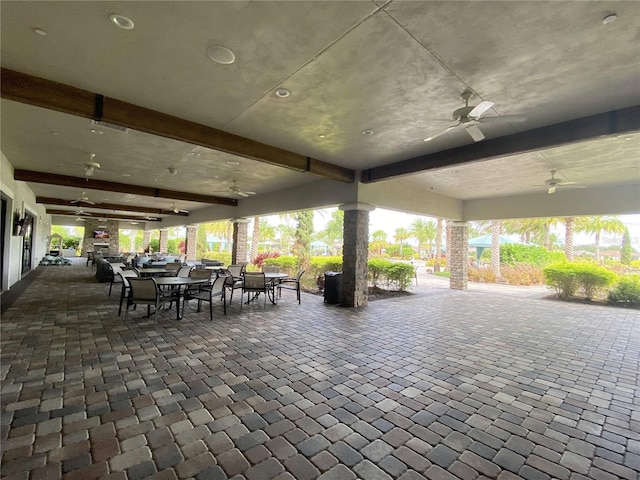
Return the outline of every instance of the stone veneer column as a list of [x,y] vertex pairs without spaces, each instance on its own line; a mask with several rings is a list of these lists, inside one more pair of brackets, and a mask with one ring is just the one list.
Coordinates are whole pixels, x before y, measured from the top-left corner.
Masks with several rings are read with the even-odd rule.
[[198,225],[187,225],[186,228],[187,233],[186,240],[186,260],[196,260],[196,253],[197,237]]
[[342,284],[342,305],[349,307],[360,307],[368,305],[368,248],[369,212],[375,209],[372,205],[360,203],[339,205],[339,209],[344,211],[344,238]]
[[240,262],[247,262],[247,257],[248,253],[247,249],[248,231],[248,227],[249,219],[243,218],[230,219],[233,225],[233,234],[232,257],[232,264],[237,264]]
[[142,248],[143,252],[149,252],[150,244],[151,231],[147,230],[143,230],[143,235]]
[[452,222],[450,226],[451,257],[449,262],[450,274],[450,289],[466,290],[468,285],[468,229],[468,224],[464,222]]
[[159,247],[159,252],[163,253],[167,253],[168,245],[168,229],[166,228],[162,228],[161,230],[160,228]]
[[132,229],[130,234],[130,242],[129,253],[135,253],[136,251],[136,238],[137,230]]

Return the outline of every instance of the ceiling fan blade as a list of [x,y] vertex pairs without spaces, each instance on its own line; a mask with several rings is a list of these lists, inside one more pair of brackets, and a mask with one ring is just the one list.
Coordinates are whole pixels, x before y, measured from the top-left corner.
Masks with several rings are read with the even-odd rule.
[[466,126],[466,130],[475,142],[477,142],[481,141],[485,139],[485,137],[481,130],[475,125],[471,125],[467,127]]
[[244,197],[248,197],[249,195],[248,193],[239,191],[237,192],[235,192],[239,195]]
[[257,193],[252,191],[248,191],[244,193],[246,193],[246,194],[250,195],[254,195]]
[[471,118],[476,119],[483,115],[486,111],[490,109],[494,104],[493,102],[485,101],[483,101],[475,107],[469,112],[467,116]]
[[443,131],[439,133],[432,136],[428,137],[423,140],[426,142],[431,141],[441,136],[458,127],[459,127],[459,124],[457,124],[449,127]]

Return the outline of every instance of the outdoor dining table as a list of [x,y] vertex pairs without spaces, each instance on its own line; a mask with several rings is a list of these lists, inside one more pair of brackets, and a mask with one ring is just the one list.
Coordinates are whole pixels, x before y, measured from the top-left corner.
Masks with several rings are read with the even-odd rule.
[[209,282],[209,279],[203,278],[181,277],[160,277],[155,279],[156,284],[161,287],[177,287],[176,312],[176,320],[180,320],[182,318],[180,314],[180,302],[182,294],[182,287],[185,286],[200,284]]
[[[272,287],[267,291],[271,293],[268,296],[268,297],[272,304],[276,304],[275,286],[276,286],[279,280],[283,278],[287,278],[289,275],[285,273],[273,272],[264,272],[266,283]],[[254,297],[250,299],[247,303],[249,303],[259,297],[259,292]]]
[[148,268],[144,268],[138,269],[139,276],[141,277],[154,276],[154,277],[163,275],[169,273],[175,273],[175,271],[171,271],[164,268],[154,268],[150,267]]

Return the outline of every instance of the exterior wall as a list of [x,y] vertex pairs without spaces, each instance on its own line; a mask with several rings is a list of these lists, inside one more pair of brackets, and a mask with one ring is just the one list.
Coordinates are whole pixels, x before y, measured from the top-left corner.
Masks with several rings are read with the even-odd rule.
[[466,290],[468,286],[468,266],[469,262],[468,245],[468,224],[461,222],[452,222],[450,228],[451,251],[450,264],[450,289]]
[[13,235],[13,219],[16,212],[22,217],[26,210],[34,216],[31,268],[37,267],[38,263],[48,252],[48,239],[51,229],[51,216],[46,214],[44,206],[36,204],[34,194],[25,182],[13,180],[14,169],[5,156],[0,151],[0,193],[7,202],[6,225],[6,234],[4,240],[4,264],[2,274],[2,284],[5,289],[9,288],[22,278],[22,257],[23,237]]
[[344,219],[344,237],[343,260],[342,289],[342,305],[349,307],[360,307],[368,305],[368,239],[369,209],[348,209],[341,206],[340,208],[345,210]]

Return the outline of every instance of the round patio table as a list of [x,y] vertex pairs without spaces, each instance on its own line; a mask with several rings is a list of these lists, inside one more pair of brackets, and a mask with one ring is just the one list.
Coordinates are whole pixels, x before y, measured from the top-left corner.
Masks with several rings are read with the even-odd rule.
[[204,278],[178,277],[160,277],[155,279],[156,284],[161,287],[177,287],[176,319],[179,320],[182,318],[180,314],[180,301],[182,293],[182,286],[187,286],[197,284],[206,283],[211,280]]

